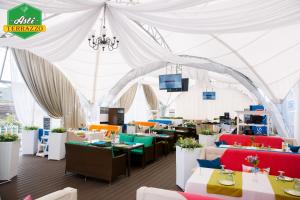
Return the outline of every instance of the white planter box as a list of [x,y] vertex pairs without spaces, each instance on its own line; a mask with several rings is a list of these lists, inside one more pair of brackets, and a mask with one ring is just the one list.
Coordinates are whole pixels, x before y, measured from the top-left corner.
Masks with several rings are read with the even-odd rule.
[[207,146],[214,146],[214,142],[216,141],[216,136],[214,135],[204,135],[200,134],[198,135],[199,137],[199,142],[202,146],[206,147]]
[[38,143],[38,131],[36,130],[23,130],[22,135],[22,154],[30,154],[32,155],[37,153]]
[[51,132],[49,133],[48,146],[49,146],[48,157],[49,160],[60,160],[64,158],[65,156],[65,144],[67,140],[67,133],[55,133]]
[[198,166],[197,159],[203,159],[202,154],[203,156],[204,149],[202,148],[198,148],[191,150],[189,150],[176,146],[176,185],[178,185],[183,191],[185,187],[185,184],[188,179],[192,174],[193,173],[193,169],[197,167]]
[[20,142],[18,139],[17,141],[11,142],[0,142],[0,180],[9,180],[17,175],[18,165],[19,156]]

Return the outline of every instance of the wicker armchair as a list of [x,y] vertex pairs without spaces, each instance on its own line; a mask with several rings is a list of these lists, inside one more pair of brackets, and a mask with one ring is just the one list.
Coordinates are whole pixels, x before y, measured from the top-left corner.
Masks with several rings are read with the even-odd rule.
[[86,145],[70,144],[66,143],[66,167],[65,172],[71,172],[86,176],[87,177],[93,177],[105,180],[110,183],[116,178],[120,175],[126,175],[127,170],[126,159],[126,154],[122,154],[114,157],[111,148],[98,147],[94,146]]

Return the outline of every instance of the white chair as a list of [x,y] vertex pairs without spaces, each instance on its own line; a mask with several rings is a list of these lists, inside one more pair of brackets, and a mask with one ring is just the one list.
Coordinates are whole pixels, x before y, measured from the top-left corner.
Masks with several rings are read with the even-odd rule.
[[72,187],[68,187],[63,189],[49,194],[44,196],[37,199],[35,200],[77,200],[77,189],[71,188]]

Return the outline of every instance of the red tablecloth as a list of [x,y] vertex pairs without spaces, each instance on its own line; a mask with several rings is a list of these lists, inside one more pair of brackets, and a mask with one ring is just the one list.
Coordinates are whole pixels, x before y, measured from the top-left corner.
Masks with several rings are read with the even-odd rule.
[[178,192],[188,200],[222,200],[218,198],[209,197],[200,195],[192,194],[184,192]]
[[257,155],[260,161],[258,168],[270,168],[270,175],[278,175],[278,170],[284,171],[286,176],[300,178],[300,154],[286,153],[273,152],[263,151],[250,150],[232,149],[227,149],[221,157],[221,162],[225,167],[225,168],[238,171],[242,171],[242,164],[247,165],[251,165],[244,159],[249,155],[253,155],[253,156]]
[[268,146],[275,148],[281,149],[282,147],[282,142],[284,141],[282,138],[273,136],[256,136],[244,135],[228,134],[224,134],[220,136],[219,140],[221,141],[225,141],[228,145],[232,145],[236,142],[237,144],[241,144],[243,146],[251,146],[252,142],[250,137],[254,137],[254,143],[262,145],[262,144],[267,147]]

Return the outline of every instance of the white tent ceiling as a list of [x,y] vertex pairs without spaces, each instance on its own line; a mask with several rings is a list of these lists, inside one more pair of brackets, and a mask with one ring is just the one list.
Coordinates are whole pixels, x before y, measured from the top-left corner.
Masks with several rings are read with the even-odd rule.
[[[218,37],[241,55],[257,72],[271,89],[275,96],[279,99],[283,99],[289,90],[299,78],[300,66],[300,60],[299,56],[300,48],[300,41],[299,37],[300,31],[300,24],[277,29],[258,32],[218,35]],[[98,83],[96,91],[98,99],[105,94],[115,83],[131,69],[127,63],[122,57],[118,50],[110,52],[96,52],[89,47],[85,39],[80,47],[70,56],[65,60],[57,64],[76,87],[83,94],[92,101],[93,85],[96,62],[96,54],[99,53],[99,58]],[[208,35],[204,35],[172,33],[164,31],[160,31],[168,44],[174,53],[192,55],[210,58],[218,62],[236,69],[255,80],[255,77],[244,62],[225,46],[215,39]]]

